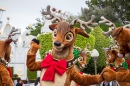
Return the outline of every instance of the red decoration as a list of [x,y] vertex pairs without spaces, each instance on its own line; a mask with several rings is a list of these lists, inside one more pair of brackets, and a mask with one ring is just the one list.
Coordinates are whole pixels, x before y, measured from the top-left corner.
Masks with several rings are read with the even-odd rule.
[[12,76],[12,70],[9,66],[7,69],[9,72],[11,78]]
[[128,68],[130,71],[130,60],[127,60]]
[[46,68],[47,68],[47,69],[44,74],[42,80],[47,81],[53,81],[54,82],[55,75],[56,71],[61,77],[66,70],[66,60],[60,60],[58,61],[53,59],[53,58],[49,53],[42,62],[41,67],[41,69]]

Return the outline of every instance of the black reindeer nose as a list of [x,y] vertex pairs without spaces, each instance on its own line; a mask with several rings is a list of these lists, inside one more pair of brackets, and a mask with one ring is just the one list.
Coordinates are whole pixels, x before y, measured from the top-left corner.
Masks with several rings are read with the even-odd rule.
[[60,42],[56,41],[54,43],[55,46],[60,46],[62,44]]

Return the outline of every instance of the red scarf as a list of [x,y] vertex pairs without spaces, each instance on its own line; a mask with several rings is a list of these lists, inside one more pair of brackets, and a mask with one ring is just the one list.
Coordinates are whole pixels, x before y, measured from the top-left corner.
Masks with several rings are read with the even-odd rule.
[[66,70],[66,60],[61,60],[57,61],[53,59],[53,58],[49,53],[44,59],[41,64],[41,69],[46,68],[47,68],[47,69],[44,74],[42,78],[42,80],[47,81],[53,81],[54,83],[55,73],[58,73],[61,77]]

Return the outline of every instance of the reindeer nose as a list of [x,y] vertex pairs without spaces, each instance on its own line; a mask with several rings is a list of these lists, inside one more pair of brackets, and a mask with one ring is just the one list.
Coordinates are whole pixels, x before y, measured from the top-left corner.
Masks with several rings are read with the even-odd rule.
[[56,41],[54,43],[55,46],[60,46],[62,44],[60,42]]

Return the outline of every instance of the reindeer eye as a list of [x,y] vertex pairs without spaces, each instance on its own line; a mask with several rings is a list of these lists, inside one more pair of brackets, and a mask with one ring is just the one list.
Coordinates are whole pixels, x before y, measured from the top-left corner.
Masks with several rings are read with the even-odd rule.
[[56,28],[53,32],[53,37],[56,37],[57,33],[57,29]]
[[82,61],[83,60],[82,57],[77,58],[80,60],[78,61]]
[[73,39],[73,33],[72,32],[68,32],[65,36],[65,40],[70,41]]

